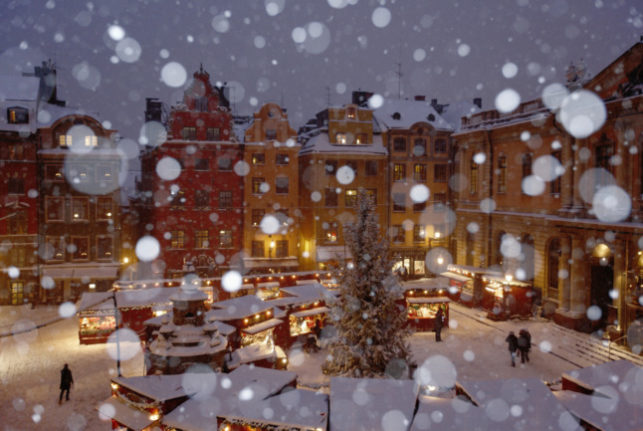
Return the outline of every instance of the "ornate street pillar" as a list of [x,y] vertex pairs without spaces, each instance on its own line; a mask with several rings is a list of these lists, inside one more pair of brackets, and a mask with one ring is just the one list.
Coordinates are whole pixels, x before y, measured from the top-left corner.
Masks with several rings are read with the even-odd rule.
[[586,310],[586,299],[588,287],[586,284],[585,275],[586,269],[584,243],[582,239],[574,235],[571,240],[571,253],[572,259],[570,275],[571,276],[570,285],[570,313],[572,317],[577,318],[585,314]]
[[559,275],[562,271],[565,275],[565,277],[558,277],[558,291],[559,309],[563,312],[568,312],[570,308],[570,292],[571,268],[570,264],[571,254],[571,239],[567,236],[561,236],[560,241],[561,253],[559,259]]

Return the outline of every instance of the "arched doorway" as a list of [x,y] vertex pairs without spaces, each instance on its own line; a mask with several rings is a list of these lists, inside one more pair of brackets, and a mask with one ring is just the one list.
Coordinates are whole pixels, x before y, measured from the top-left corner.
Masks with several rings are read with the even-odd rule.
[[613,288],[614,273],[613,264],[613,252],[607,244],[601,243],[595,246],[592,252],[590,267],[591,273],[591,288],[590,307],[595,306],[600,309],[600,315],[597,315],[595,311],[589,309],[588,316],[594,323],[594,326],[603,326],[614,323],[616,316],[616,310],[613,306],[613,301],[610,294]]

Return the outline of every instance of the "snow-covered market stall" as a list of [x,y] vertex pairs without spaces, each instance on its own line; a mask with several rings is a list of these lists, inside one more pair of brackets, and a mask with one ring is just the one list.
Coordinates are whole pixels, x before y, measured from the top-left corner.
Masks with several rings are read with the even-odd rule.
[[404,293],[404,302],[407,312],[408,325],[416,331],[430,331],[434,329],[435,317],[439,309],[442,309],[444,317],[444,325],[448,327],[449,306],[450,300],[447,295],[447,291],[449,284],[449,280],[440,276],[439,278],[425,278],[417,280],[407,281],[401,283]]
[[78,308],[79,338],[80,344],[86,344],[105,343],[116,327],[115,310],[113,300],[113,292],[87,292],[82,295]]

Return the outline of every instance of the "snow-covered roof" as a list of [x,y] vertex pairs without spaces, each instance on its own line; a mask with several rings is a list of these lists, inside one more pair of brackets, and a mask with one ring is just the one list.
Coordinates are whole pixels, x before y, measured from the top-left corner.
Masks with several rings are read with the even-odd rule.
[[[505,430],[526,429],[535,430],[558,429],[560,417],[566,413],[566,409],[561,405],[548,387],[538,378],[528,378],[526,379],[505,379],[474,381],[460,381],[456,385],[484,411],[488,419],[494,424],[496,430]],[[512,413],[519,410],[520,414]]]
[[464,101],[460,101],[454,102],[444,106],[441,115],[443,119],[449,123],[453,131],[460,131],[462,127],[461,121],[462,117],[469,117],[474,114],[481,112],[481,108],[471,102],[462,100]]
[[334,292],[331,293],[326,287],[317,282],[312,282],[307,284],[303,284],[291,287],[282,288],[281,291],[289,295],[283,297],[267,301],[267,302],[276,306],[282,306],[295,305],[315,302],[316,301],[326,301],[336,296]]
[[281,320],[276,318],[272,318],[259,323],[254,325],[249,326],[242,328],[243,332],[250,334],[256,334],[258,333],[274,327],[284,322]]
[[330,422],[329,427],[334,431],[366,431],[384,429],[383,421],[390,417],[392,421],[399,420],[397,416],[402,415],[409,424],[412,420],[418,392],[418,388],[414,380],[374,379],[360,379],[341,377],[333,377],[330,381]]
[[180,289],[177,293],[170,296],[170,301],[192,301],[207,300],[209,296],[204,292],[200,290],[196,289]]
[[146,306],[150,306],[156,304],[170,304],[170,297],[178,292],[179,288],[175,287],[171,288],[161,287],[150,287],[141,289],[121,290],[117,291],[116,294],[117,306],[120,308],[132,308]]
[[114,305],[112,300],[113,292],[84,292],[81,297],[78,307],[78,311],[93,310],[99,310],[114,309]]
[[377,135],[373,135],[373,142],[369,145],[337,145],[329,143],[328,133],[325,131],[309,139],[303,146],[298,155],[316,153],[356,154],[387,155],[387,150],[383,145],[381,136]]
[[449,280],[444,277],[438,277],[434,278],[421,278],[421,279],[405,281],[401,282],[401,285],[404,290],[412,290],[417,289],[432,290],[447,289],[449,286]]
[[212,304],[212,308],[207,314],[208,319],[213,316],[217,320],[231,320],[240,319],[246,317],[272,309],[273,306],[263,301],[254,295],[246,295],[218,302]]
[[133,430],[139,431],[144,429],[151,425],[154,421],[150,420],[148,412],[142,411],[129,406],[114,396],[112,396],[99,404],[97,408],[101,417],[111,418]]
[[447,431],[474,430],[488,430],[497,429],[495,424],[486,416],[484,410],[476,406],[470,402],[459,398],[441,398],[425,396],[420,396],[418,408],[409,431],[417,431],[435,429]]
[[137,393],[143,395],[156,401],[162,402],[173,399],[189,395],[185,392],[183,384],[184,375],[145,375],[147,376],[125,377],[113,377],[112,381]]
[[52,125],[57,121],[65,117],[72,116],[87,116],[95,119],[95,120],[100,122],[98,113],[87,111],[81,108],[56,105],[45,103],[41,103],[38,110],[38,127],[48,127]]
[[600,391],[600,387],[607,385],[617,385],[622,382],[632,381],[643,381],[643,369],[626,360],[617,360],[609,362],[571,371],[562,375],[562,380],[568,380],[584,388],[591,391],[595,390]]
[[0,75],[0,101],[37,101],[38,98],[40,79],[36,77],[30,77],[15,75]]
[[386,99],[380,108],[376,109],[373,114],[382,131],[394,129],[408,129],[418,123],[426,123],[438,130],[448,131],[452,131],[452,126],[446,121],[441,116],[427,101]]
[[577,418],[581,419],[599,430],[610,431],[633,431],[643,429],[643,397],[641,393],[639,378],[638,390],[631,388],[637,386],[637,381],[631,381],[628,391],[621,391],[617,385],[610,386],[610,396],[598,392],[590,395],[568,390],[552,392],[556,399]]
[[286,386],[295,384],[297,378],[297,374],[291,371],[281,370],[259,367],[252,365],[242,365],[226,375],[229,380],[229,389],[232,393],[237,394],[245,388],[251,388],[256,396],[255,399],[263,399],[279,392]]

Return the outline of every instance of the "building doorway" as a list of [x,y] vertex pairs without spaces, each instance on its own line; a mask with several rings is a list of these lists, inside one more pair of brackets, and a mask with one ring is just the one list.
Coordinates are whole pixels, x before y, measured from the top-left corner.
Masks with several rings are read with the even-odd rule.
[[591,266],[591,305],[595,305],[599,307],[601,311],[601,315],[599,320],[595,322],[602,327],[609,323],[607,318],[611,316],[610,309],[612,309],[612,300],[610,296],[610,292],[613,287],[613,268],[611,264],[593,264]]
[[19,305],[23,304],[24,300],[24,286],[22,281],[11,281],[11,305]]

